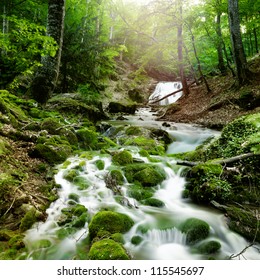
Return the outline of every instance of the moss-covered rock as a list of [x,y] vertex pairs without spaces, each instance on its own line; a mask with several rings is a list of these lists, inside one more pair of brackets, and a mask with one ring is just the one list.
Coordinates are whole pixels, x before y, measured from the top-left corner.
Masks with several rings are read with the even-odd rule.
[[180,225],[180,230],[185,233],[186,233],[187,236],[186,239],[187,244],[191,245],[196,243],[208,237],[210,229],[209,225],[206,222],[196,218],[190,218],[188,219]]
[[128,196],[133,198],[137,200],[137,201],[141,201],[152,197],[155,191],[151,188],[145,188],[138,184],[133,185],[129,186],[128,186],[127,190],[127,194]]
[[134,245],[138,245],[143,241],[143,237],[139,236],[140,235],[136,235],[131,238],[131,243]]
[[133,158],[130,152],[129,152],[125,150],[121,151],[113,155],[112,160],[113,163],[120,166],[129,164],[133,163]]
[[161,143],[153,139],[147,137],[141,136],[137,136],[139,137],[130,138],[126,139],[123,144],[126,146],[137,146],[144,150],[145,150],[151,155],[163,155],[165,154],[165,150],[164,143]]
[[31,228],[33,224],[37,221],[37,214],[36,209],[33,208],[27,212],[21,220],[21,222],[20,227],[19,227],[22,232],[27,230]]
[[139,182],[142,185],[146,187],[151,187],[161,183],[162,181],[166,179],[166,174],[164,170],[164,169],[157,165],[153,164],[146,164],[139,163],[135,164],[132,164],[125,167],[124,168],[125,175],[129,183]]
[[89,128],[82,128],[78,130],[77,130],[76,134],[78,138],[79,143],[81,148],[93,150],[96,150],[98,145],[99,137],[98,133],[93,129]]
[[154,198],[148,198],[140,202],[143,204],[149,206],[161,208],[165,206],[164,202],[161,201],[161,200]]
[[69,169],[65,171],[63,175],[63,178],[70,182],[73,182],[76,177],[80,175],[80,172],[76,169]]
[[121,103],[117,102],[110,102],[108,107],[108,111],[111,113],[122,113],[131,114],[135,114],[136,109],[136,105],[134,104],[125,105]]
[[115,181],[117,185],[122,185],[124,182],[124,177],[122,171],[117,169],[112,169],[114,170],[111,170],[109,174],[110,174],[111,178]]
[[226,208],[228,219],[228,225],[230,229],[242,235],[249,240],[252,241],[260,242],[260,233],[257,226],[259,223],[256,212],[253,212],[258,210],[251,209],[252,210],[244,208],[242,209],[236,206],[234,206]]
[[95,164],[99,170],[103,170],[105,166],[105,162],[102,160],[97,160],[95,163]]
[[128,260],[130,259],[125,250],[121,245],[113,240],[109,239],[104,239],[94,243],[91,247],[90,252],[89,250],[88,258],[91,260]]
[[92,219],[89,225],[89,230],[90,238],[92,239],[97,235],[99,231],[105,230],[111,233],[111,234],[116,233],[124,233],[130,230],[134,223],[132,219],[126,215],[124,214],[114,212],[110,211],[101,211],[96,214]]
[[218,252],[220,250],[221,246],[220,242],[212,240],[211,241],[207,241],[202,243],[202,244],[199,245],[197,249],[198,249],[199,253],[208,255],[210,254],[214,254]]

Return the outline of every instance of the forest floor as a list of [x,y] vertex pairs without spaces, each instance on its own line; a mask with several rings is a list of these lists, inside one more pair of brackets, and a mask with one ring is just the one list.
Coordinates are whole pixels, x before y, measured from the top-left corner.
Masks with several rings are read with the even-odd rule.
[[240,88],[234,86],[234,78],[229,74],[225,76],[221,76],[207,77],[211,92],[208,93],[204,84],[197,85],[190,88],[190,94],[181,98],[173,105],[169,106],[161,119],[168,121],[187,123],[194,123],[213,128],[221,128],[239,116],[251,113],[256,113],[260,111],[260,55],[249,61],[250,69],[254,74],[253,77],[248,84]]

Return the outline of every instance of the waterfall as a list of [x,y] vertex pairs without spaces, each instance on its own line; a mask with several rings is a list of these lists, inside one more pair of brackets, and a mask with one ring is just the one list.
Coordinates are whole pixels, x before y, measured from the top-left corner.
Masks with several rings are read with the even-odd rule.
[[[149,103],[151,103],[164,97],[171,93],[172,93],[182,88],[182,83],[180,82],[161,82],[159,83],[158,83],[153,93],[152,94],[149,98]],[[160,101],[159,100],[159,105],[167,105],[171,104],[175,102],[182,96],[183,92],[181,91],[164,99]]]
[[153,229],[148,231],[146,234],[145,239],[150,242],[154,243],[157,245],[161,245],[169,243],[173,243],[178,244],[185,245],[186,241],[186,235],[182,233],[182,232],[175,228],[171,228],[169,229],[161,230],[157,229]]

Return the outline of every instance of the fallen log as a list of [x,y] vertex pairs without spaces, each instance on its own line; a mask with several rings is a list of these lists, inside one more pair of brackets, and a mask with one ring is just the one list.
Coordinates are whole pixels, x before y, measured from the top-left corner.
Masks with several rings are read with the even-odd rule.
[[[243,154],[229,158],[225,159],[218,160],[212,161],[213,164],[217,164],[226,165],[230,163],[233,163],[247,158],[255,156],[260,156],[260,154],[250,153],[245,153],[247,154]],[[198,165],[199,164],[203,164],[206,162],[199,162],[185,161],[177,160],[176,164],[179,165],[181,165],[189,167],[193,167]]]

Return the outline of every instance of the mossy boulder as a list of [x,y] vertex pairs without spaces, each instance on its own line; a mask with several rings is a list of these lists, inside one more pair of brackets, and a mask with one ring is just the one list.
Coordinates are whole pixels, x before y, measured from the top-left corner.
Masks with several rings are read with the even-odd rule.
[[209,235],[210,228],[208,224],[204,221],[196,218],[189,218],[180,225],[180,230],[185,233],[186,233],[187,236],[186,239],[187,244],[191,245],[196,243],[202,240],[207,238]]
[[114,169],[110,171],[109,175],[111,176],[112,180],[114,180],[117,185],[122,185],[124,182],[124,177],[122,171],[117,169]]
[[105,166],[105,162],[104,161],[100,159],[101,160],[97,160],[95,163],[96,166],[99,170],[103,170]]
[[29,154],[31,156],[45,159],[48,163],[52,164],[56,164],[64,162],[72,153],[73,150],[70,144],[67,140],[63,139],[59,136],[54,135],[48,138],[44,137],[39,137],[39,138],[35,147]]
[[63,178],[70,182],[73,182],[75,178],[79,176],[80,174],[80,172],[76,169],[70,169],[66,170],[63,174]]
[[108,108],[109,113],[122,113],[131,114],[135,114],[136,108],[137,108],[135,104],[131,104],[127,105],[117,102],[110,102]]
[[149,206],[161,208],[165,206],[164,202],[158,199],[154,198],[148,198],[140,202],[143,204]]
[[139,182],[142,186],[149,187],[156,186],[156,185],[161,183],[162,181],[166,179],[166,174],[163,168],[158,165],[137,163],[138,164],[132,164],[125,167],[124,168],[125,175],[129,183]]
[[199,245],[197,249],[198,249],[199,253],[207,255],[211,254],[215,254],[216,253],[220,250],[221,246],[220,242],[212,240],[210,241],[206,241]]
[[112,158],[112,162],[117,165],[122,166],[127,165],[133,163],[133,158],[130,152],[129,152],[125,150],[118,152],[114,154]]
[[145,188],[138,184],[133,185],[129,186],[128,186],[127,190],[127,194],[128,196],[133,198],[137,200],[137,201],[141,201],[152,197],[154,194],[155,190],[154,190],[151,188]]
[[121,144],[124,144],[126,146],[136,146],[141,147],[139,148],[145,150],[151,155],[164,155],[165,153],[165,148],[164,143],[156,141],[156,140],[143,136],[136,136],[138,137],[128,138]]
[[82,128],[76,131],[76,135],[77,135],[80,147],[85,149],[96,150],[97,148],[98,143],[99,139],[98,137],[99,137],[98,133],[96,132],[94,128]]
[[30,229],[37,220],[37,213],[35,208],[33,208],[27,212],[21,220],[21,223],[19,228],[22,232],[27,230]]
[[91,260],[128,260],[130,259],[122,245],[110,239],[105,239],[98,241],[93,244],[89,252],[88,257]]
[[131,238],[131,242],[132,244],[137,246],[138,245],[143,241],[143,237],[140,236],[140,235],[136,235]]
[[110,232],[111,234],[116,233],[125,233],[130,230],[131,227],[133,226],[134,222],[130,217],[124,214],[110,211],[100,211],[93,217],[89,225],[89,232],[91,240],[97,236],[99,231],[105,231],[103,230]]
[[77,176],[73,178],[73,184],[77,186],[79,190],[85,190],[89,188],[91,184],[91,183],[88,179],[83,176]]

